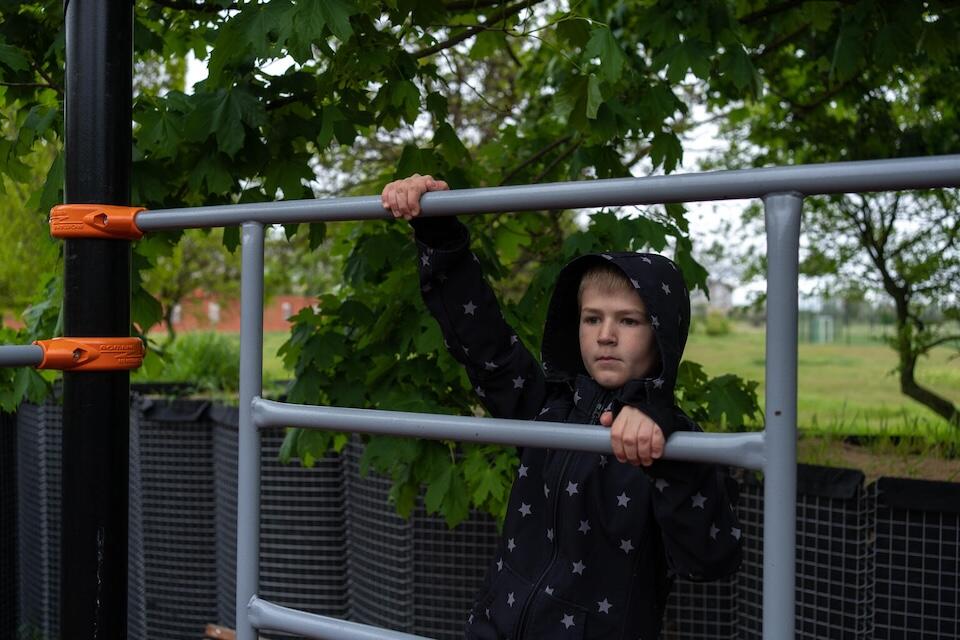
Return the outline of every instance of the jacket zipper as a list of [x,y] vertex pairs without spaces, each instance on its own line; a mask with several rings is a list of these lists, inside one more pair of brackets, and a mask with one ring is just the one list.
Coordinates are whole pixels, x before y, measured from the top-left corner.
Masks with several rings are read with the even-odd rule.
[[[518,627],[517,640],[522,640],[525,631],[526,619],[530,605],[538,592],[547,574],[555,562],[559,554],[559,510],[560,502],[559,498],[566,472],[572,453],[566,452],[554,491],[553,507],[554,513],[554,526],[553,551],[550,561],[541,573],[525,601],[520,615]],[[599,418],[607,399],[603,394],[591,413],[589,424],[599,424]]]

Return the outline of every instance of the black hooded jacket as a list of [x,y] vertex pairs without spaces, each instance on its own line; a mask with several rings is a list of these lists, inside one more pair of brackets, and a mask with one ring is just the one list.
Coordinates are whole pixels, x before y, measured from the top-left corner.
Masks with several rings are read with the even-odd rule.
[[[705,581],[735,572],[740,563],[741,531],[720,471],[713,465],[661,460],[641,469],[607,456],[561,450],[524,449],[510,498],[501,543],[466,625],[467,639],[657,639],[672,574]],[[466,227],[453,218],[414,219],[423,299],[441,327],[449,351],[465,367],[480,399],[493,417],[598,424],[601,412],[609,407],[615,413],[624,405],[638,408],[654,420],[668,438],[674,431],[700,429],[674,405],[674,387],[690,321],[688,293],[674,262],[656,254],[616,253],[583,256],[570,262],[559,275],[545,323],[541,367],[506,322],[471,250]],[[659,347],[661,368],[655,375],[630,381],[616,391],[604,389],[587,374],[579,352],[577,292],[582,274],[592,265],[605,262],[616,266],[631,280],[645,304]]]

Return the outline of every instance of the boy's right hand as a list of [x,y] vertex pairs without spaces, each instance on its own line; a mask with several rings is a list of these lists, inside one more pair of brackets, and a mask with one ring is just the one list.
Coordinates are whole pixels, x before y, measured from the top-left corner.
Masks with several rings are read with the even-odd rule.
[[409,221],[420,214],[420,198],[425,192],[449,190],[447,183],[441,180],[436,180],[430,176],[422,176],[415,174],[405,179],[392,182],[384,187],[381,197],[383,207],[391,212],[395,218],[402,218]]

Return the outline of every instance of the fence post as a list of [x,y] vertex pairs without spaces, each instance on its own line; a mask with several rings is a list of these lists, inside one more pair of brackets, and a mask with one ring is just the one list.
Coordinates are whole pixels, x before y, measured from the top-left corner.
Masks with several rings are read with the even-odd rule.
[[260,456],[260,436],[252,417],[252,402],[262,391],[263,298],[264,278],[263,265],[264,243],[264,228],[260,222],[246,222],[242,227],[241,308],[241,341],[238,446],[237,540],[236,617],[237,640],[256,640],[257,634],[249,619],[248,604],[258,590],[259,572]]
[[796,498],[797,473],[796,468],[798,259],[800,222],[803,197],[797,193],[778,193],[764,196],[767,244],[766,356],[765,431],[767,457],[764,471],[763,636],[766,640],[795,638],[795,600]]
[[[65,372],[63,376],[62,517],[60,628],[64,635],[77,640],[127,637],[127,556],[129,371],[102,372]],[[129,205],[131,165],[132,57],[133,3],[111,0],[68,0],[64,4],[66,38],[65,151],[65,202]],[[130,333],[130,241],[80,238],[64,241],[64,335],[68,337],[128,337]]]

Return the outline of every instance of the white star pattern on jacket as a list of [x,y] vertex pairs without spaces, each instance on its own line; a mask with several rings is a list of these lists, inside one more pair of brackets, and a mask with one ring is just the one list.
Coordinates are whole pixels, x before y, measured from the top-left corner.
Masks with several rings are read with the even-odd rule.
[[508,546],[508,551],[512,552],[516,547],[515,543],[514,538],[509,538],[507,548]]
[[635,289],[639,289],[640,287],[640,285],[638,281],[634,279],[630,279],[630,281]]
[[605,455],[601,455],[599,461],[600,468],[601,467],[605,467],[608,462],[607,458]]
[[669,295],[671,291],[670,290],[669,285],[665,283],[662,283],[661,287],[666,295]]
[[591,527],[588,520],[581,520],[579,525],[578,531],[585,534],[590,531]]
[[709,533],[710,537],[715,540],[719,531],[720,530],[716,527],[715,523],[712,523],[711,526]]
[[629,554],[633,549],[632,541],[628,539],[621,539],[620,549],[625,553]]
[[463,305],[465,314],[470,315],[475,315],[475,311],[477,307],[472,301],[467,301],[469,302]]
[[422,255],[421,258],[421,262],[423,266],[429,266],[429,257],[426,255]]
[[546,534],[546,536],[548,540],[553,541],[554,539],[554,530],[552,529],[547,529]]
[[528,469],[525,465],[521,464],[518,469],[518,477],[522,478],[527,476]]
[[741,536],[741,529],[734,526],[731,530],[731,534],[735,539],[739,540]]
[[697,508],[704,509],[705,502],[708,499],[699,492],[691,498],[692,502],[693,508]]
[[573,398],[573,400],[575,404],[579,404],[579,403],[582,398],[579,393],[579,389],[576,389]]
[[512,335],[510,339],[510,344],[512,345],[517,343],[518,342],[518,338],[516,335]]
[[522,389],[523,385],[524,385],[525,379],[522,377],[518,376],[518,377],[512,380],[514,389]]
[[654,388],[658,389],[662,388],[664,384],[664,380],[662,378],[658,378],[653,381]]
[[530,505],[526,503],[522,503],[520,508],[517,510],[522,514],[522,518],[532,514]]
[[553,595],[554,591],[552,587],[548,585],[546,585],[544,591],[549,595]]
[[656,480],[655,485],[656,489],[662,493],[664,489],[670,486],[668,482],[665,479],[661,478]]
[[654,328],[658,328],[660,325],[658,318],[655,316],[651,316],[650,320],[651,324]]
[[607,598],[602,599],[604,600],[598,602],[599,613],[609,614],[609,612],[612,606],[611,603],[609,603]]
[[569,496],[573,496],[573,495],[578,493],[578,483],[568,481],[567,489],[565,489]]
[[617,498],[618,503],[618,507],[628,507],[628,502],[632,499],[624,493],[626,492],[622,492]]
[[498,571],[502,571],[503,565],[503,563],[502,558],[499,558],[496,564]]
[[485,397],[485,393],[483,389],[479,386],[478,385],[475,389],[476,394],[480,397],[483,398]]
[[582,575],[586,565],[582,561],[578,561],[572,564],[572,572],[578,575]]
[[510,592],[507,598],[507,602],[508,606],[512,607],[515,602],[514,593],[515,592]]
[[648,258],[645,256],[644,256],[640,259],[644,262],[648,264],[652,264],[652,261]]
[[497,364],[493,362],[488,361],[484,363],[484,365],[486,370],[490,370],[490,371],[494,370],[498,368]]
[[549,487],[545,482],[544,487],[544,493],[545,497],[549,498]]
[[561,622],[567,630],[571,627],[575,626],[574,620],[572,615],[568,614],[564,614],[561,621]]

